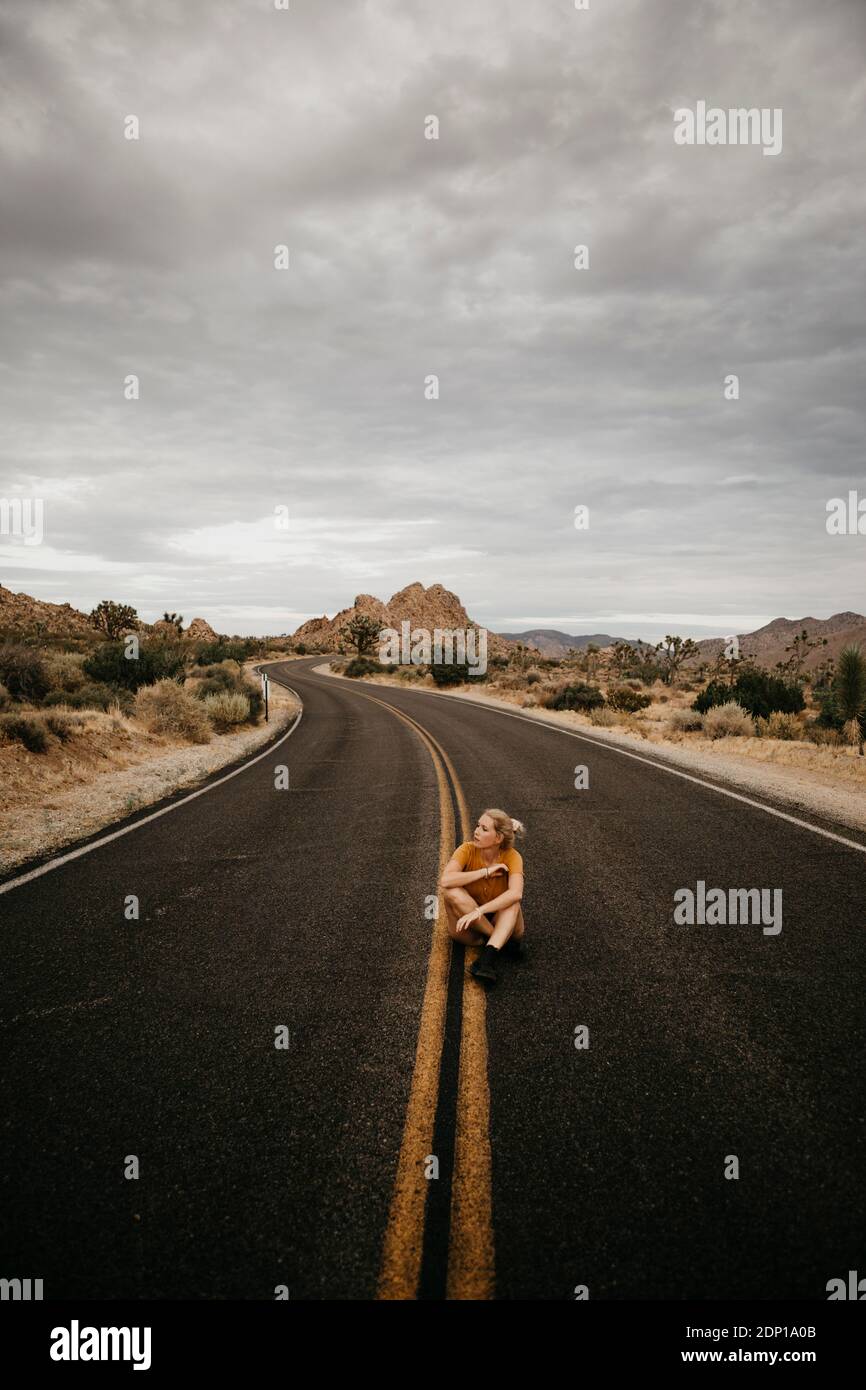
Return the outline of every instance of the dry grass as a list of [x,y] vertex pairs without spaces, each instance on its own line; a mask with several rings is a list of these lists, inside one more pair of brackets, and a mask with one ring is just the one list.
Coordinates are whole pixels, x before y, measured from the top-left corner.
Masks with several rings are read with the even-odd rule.
[[[0,741],[0,872],[7,872],[29,858],[59,849],[101,829],[183,787],[191,787],[217,769],[254,750],[293,718],[298,701],[272,682],[270,726],[261,723],[218,738],[203,746],[192,746],[176,733],[151,731],[116,708],[110,711],[72,710],[60,704],[43,713],[29,709],[28,714],[45,722],[49,740],[45,753],[30,753],[18,742]],[[195,702],[204,719],[202,702]]]
[[211,729],[207,714],[201,702],[173,680],[162,680],[153,685],[140,688],[135,697],[135,716],[151,733],[163,733],[199,744],[208,743],[211,737]]
[[226,691],[207,695],[202,703],[207,717],[218,732],[224,732],[249,720],[250,714],[250,701],[243,693],[236,691]]
[[748,712],[738,703],[731,701],[721,705],[715,706],[706,711],[703,717],[702,726],[703,733],[711,739],[730,737],[747,737],[755,734],[755,724]]

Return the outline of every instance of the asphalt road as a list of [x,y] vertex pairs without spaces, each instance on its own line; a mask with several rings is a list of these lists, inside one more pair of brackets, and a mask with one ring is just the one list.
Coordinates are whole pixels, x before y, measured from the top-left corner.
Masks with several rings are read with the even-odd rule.
[[[433,1130],[440,1178],[418,1184],[428,1194],[417,1295],[442,1298],[454,1228],[450,1189],[463,1031],[469,1037],[464,989],[485,1000],[487,1060],[489,1111],[467,1116],[467,1163],[490,1142],[489,1215],[480,1163],[477,1222],[490,1225],[497,1299],[570,1299],[581,1284],[593,1299],[825,1298],[827,1280],[866,1267],[866,1024],[864,1018],[866,854],[597,743],[442,696],[344,682],[312,673],[321,658],[271,668],[302,696],[304,715],[291,737],[239,776],[131,833],[2,895],[0,1276],[44,1278],[45,1298],[269,1298],[284,1284],[293,1300],[375,1298],[414,1075],[425,1047],[422,1018],[434,926],[424,912],[441,864],[442,782],[429,746],[396,709],[418,722],[450,758],[447,795],[460,842],[460,788],[473,820],[487,805],[501,805],[527,823],[525,911],[532,961],[504,963],[490,996],[466,975],[463,947],[451,948]],[[756,925],[673,925],[674,893],[701,880],[709,886],[782,888],[783,928],[773,937]],[[574,789],[575,765],[589,767],[589,789]],[[289,789],[275,788],[275,766],[289,767]],[[139,920],[125,918],[128,895],[139,897]],[[579,1026],[589,1028],[589,1048],[574,1047]],[[273,1046],[279,1026],[288,1028],[288,1049]],[[123,1176],[133,1154],[141,1176]]]

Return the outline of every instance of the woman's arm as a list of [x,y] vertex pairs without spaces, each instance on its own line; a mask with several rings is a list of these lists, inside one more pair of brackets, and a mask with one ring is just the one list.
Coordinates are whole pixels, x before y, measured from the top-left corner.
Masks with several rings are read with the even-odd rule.
[[439,887],[444,888],[463,886],[489,876],[493,877],[496,873],[507,872],[506,865],[499,863],[473,871],[463,871],[455,854],[445,867],[441,877]]
[[507,890],[497,897],[484,904],[481,910],[485,915],[491,912],[495,912],[516,902],[521,902],[524,884],[524,876],[520,874],[511,874]]

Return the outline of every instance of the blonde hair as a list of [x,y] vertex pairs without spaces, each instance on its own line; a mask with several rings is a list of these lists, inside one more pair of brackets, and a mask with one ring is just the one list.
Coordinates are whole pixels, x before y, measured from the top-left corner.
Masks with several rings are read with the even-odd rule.
[[513,847],[515,836],[521,836],[525,834],[525,827],[522,822],[512,817],[503,810],[496,808],[488,808],[482,814],[489,816],[493,820],[495,833],[503,835],[502,849],[507,850]]

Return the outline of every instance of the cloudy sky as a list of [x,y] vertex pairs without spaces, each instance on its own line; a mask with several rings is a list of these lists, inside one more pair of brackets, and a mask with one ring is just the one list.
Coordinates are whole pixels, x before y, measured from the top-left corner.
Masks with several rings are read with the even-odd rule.
[[[599,0],[437,0],[268,0],[4,0],[0,7],[1,497],[44,499],[43,543],[0,534],[0,583],[87,610],[105,596],[132,603],[148,621],[170,608],[230,632],[285,632],[368,591],[384,598],[414,580],[455,589],[475,619],[506,631],[537,625],[639,636],[743,632],[774,617],[866,610],[866,536],[826,534],[827,500],[866,487],[864,440],[866,148],[866,4],[853,0]],[[674,110],[697,105],[782,109],[783,147],[676,145]],[[740,399],[725,400],[725,376],[739,376]],[[575,245],[589,246],[589,268],[575,269]],[[140,399],[124,399],[124,380],[139,377]],[[574,529],[577,505],[589,507],[589,528]],[[274,268],[278,245],[289,247],[289,269]],[[128,116],[138,117],[139,140],[124,138]],[[439,377],[439,399],[424,398],[429,376]]]

